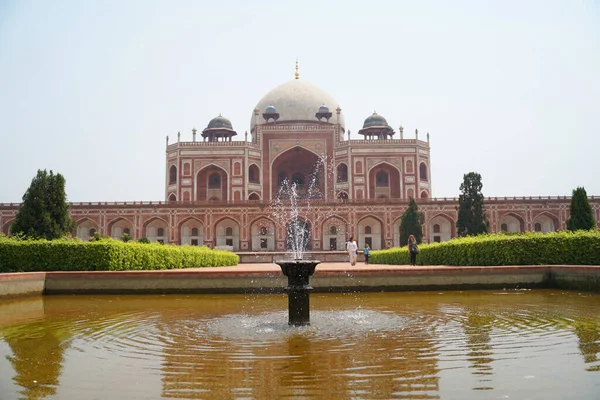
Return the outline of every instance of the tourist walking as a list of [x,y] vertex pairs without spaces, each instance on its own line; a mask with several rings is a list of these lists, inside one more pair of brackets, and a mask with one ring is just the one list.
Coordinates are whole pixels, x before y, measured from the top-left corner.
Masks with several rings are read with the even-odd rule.
[[410,235],[408,241],[408,249],[410,256],[410,263],[411,267],[416,265],[416,261],[417,255],[420,251],[416,240],[414,236],[415,235]]
[[351,265],[353,266],[356,264],[358,247],[356,241],[355,241],[353,236],[352,235],[347,243],[346,250],[348,251]]
[[365,263],[365,264],[369,264],[368,263],[370,252],[370,248],[368,244],[369,243],[365,243],[363,251],[364,251]]

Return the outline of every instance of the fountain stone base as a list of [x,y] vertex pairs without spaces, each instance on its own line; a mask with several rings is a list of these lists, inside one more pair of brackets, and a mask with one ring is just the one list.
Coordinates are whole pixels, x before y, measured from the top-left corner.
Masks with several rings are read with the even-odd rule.
[[280,267],[283,273],[288,279],[288,286],[284,289],[288,295],[289,325],[298,326],[310,325],[310,309],[309,294],[313,289],[309,283],[309,277],[313,275],[316,267],[321,262],[317,260],[282,260],[276,262]]

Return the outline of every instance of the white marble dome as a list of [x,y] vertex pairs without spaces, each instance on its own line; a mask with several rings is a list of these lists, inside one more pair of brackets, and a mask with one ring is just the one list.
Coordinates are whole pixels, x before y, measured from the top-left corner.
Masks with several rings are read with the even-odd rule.
[[[262,115],[269,106],[274,106],[279,116],[277,123],[288,121],[301,121],[318,122],[315,115],[323,105],[327,106],[333,115],[329,122],[337,123],[337,117],[336,110],[339,104],[328,94],[318,87],[308,82],[301,79],[294,79],[275,88],[266,94],[258,103],[256,107],[258,110],[260,123],[265,123]],[[345,129],[345,123],[343,113],[340,113],[340,123],[343,129]],[[254,112],[251,121],[251,128],[255,123]]]

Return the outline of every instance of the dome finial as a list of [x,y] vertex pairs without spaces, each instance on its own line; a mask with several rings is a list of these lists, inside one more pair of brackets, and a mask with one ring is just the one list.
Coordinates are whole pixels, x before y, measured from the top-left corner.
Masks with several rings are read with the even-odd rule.
[[295,79],[299,79],[299,68],[298,59],[296,59],[295,68]]

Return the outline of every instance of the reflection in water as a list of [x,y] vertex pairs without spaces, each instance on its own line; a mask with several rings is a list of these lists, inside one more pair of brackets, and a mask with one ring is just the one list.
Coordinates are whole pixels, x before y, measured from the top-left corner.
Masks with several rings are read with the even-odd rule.
[[492,375],[493,350],[491,344],[490,345],[492,325],[495,320],[495,316],[483,310],[473,309],[467,309],[465,312],[464,328],[467,341],[467,356],[474,370],[473,374],[481,376],[480,381],[482,386],[473,389],[486,390],[493,389],[489,386],[490,380],[485,377],[487,375]]
[[14,381],[21,388],[20,393],[25,399],[42,399],[47,396],[56,395],[56,389],[59,385],[59,380],[65,351],[69,346],[68,330],[41,322],[22,325],[12,329],[10,333],[3,338],[13,352],[7,358],[14,369],[15,376]]
[[597,324],[592,324],[583,322],[575,322],[575,332],[579,340],[579,348],[586,364],[592,364],[586,369],[589,371],[593,371],[600,372],[600,362],[599,358],[600,352],[600,326]]
[[[50,296],[38,299],[44,306],[0,301],[0,343],[0,357],[9,362],[0,363],[0,376],[15,376],[12,382],[0,379],[0,393],[19,393],[22,399],[63,398],[105,398],[126,399],[165,398],[196,399],[220,398],[379,399],[500,398],[551,397],[557,393],[568,394],[575,384],[578,399],[595,398],[600,367],[600,296],[543,290],[539,291],[412,293],[313,294],[310,327],[288,327],[285,295],[96,296]],[[1,388],[3,381],[15,386]]]

